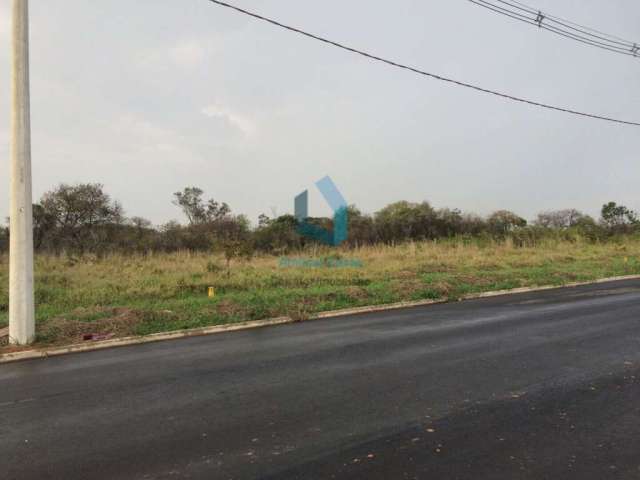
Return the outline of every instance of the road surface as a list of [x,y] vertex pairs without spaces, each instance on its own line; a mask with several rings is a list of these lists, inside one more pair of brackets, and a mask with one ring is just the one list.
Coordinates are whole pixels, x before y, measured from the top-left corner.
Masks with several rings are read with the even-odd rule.
[[625,281],[590,286],[523,294],[339,318],[0,365],[0,465],[3,479],[346,479],[571,479],[640,478],[640,320],[640,281]]

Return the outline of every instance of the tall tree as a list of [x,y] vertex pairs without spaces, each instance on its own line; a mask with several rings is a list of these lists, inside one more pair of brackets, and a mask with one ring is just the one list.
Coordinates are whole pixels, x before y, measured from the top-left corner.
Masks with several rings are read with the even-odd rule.
[[203,190],[197,187],[186,187],[183,191],[174,193],[174,199],[173,204],[180,207],[191,225],[201,224],[223,219],[231,213],[230,207],[225,203],[220,203],[212,199],[205,204],[203,197]]
[[186,187],[183,191],[174,193],[175,201],[174,199],[173,204],[180,207],[187,218],[190,224],[196,224],[203,223],[206,218],[206,208],[204,207],[202,198],[203,192],[200,188],[194,187]]
[[563,210],[547,211],[538,214],[535,224],[542,227],[549,228],[560,229],[569,228],[577,225],[584,221],[587,216],[581,212],[575,209],[565,209]]
[[40,219],[36,222],[46,226],[48,239],[59,246],[66,247],[71,246],[81,252],[87,249],[96,249],[104,246],[110,234],[110,227],[121,225],[124,219],[122,206],[116,201],[112,201],[109,195],[105,193],[101,184],[86,183],[74,185],[61,184],[53,190],[44,194],[35,215]]
[[605,226],[614,231],[627,230],[629,226],[637,226],[640,222],[636,213],[623,205],[619,205],[615,202],[610,202],[602,206],[601,212],[602,222]]
[[489,227],[494,234],[504,235],[518,228],[527,226],[527,221],[511,211],[505,210],[499,210],[490,215],[487,220]]

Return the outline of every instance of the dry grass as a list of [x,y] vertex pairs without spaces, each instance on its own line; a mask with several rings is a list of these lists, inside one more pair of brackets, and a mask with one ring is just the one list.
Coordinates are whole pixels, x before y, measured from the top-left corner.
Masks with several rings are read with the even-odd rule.
[[[132,335],[286,315],[303,320],[318,311],[365,305],[428,298],[456,298],[467,293],[499,289],[587,280],[609,276],[640,273],[640,239],[626,238],[615,243],[595,244],[580,241],[573,243],[552,241],[534,248],[516,248],[509,243],[416,242],[395,246],[373,246],[349,250],[316,248],[316,256],[362,261],[362,268],[316,268],[280,267],[278,258],[259,256],[250,261],[233,263],[230,277],[225,274],[223,258],[199,253],[184,252],[143,256],[112,255],[100,259],[93,257],[71,260],[65,257],[38,256],[36,260],[36,289],[38,340],[39,344],[61,344],[79,341],[88,334]],[[0,328],[7,324],[8,284],[8,266],[6,256],[0,258]],[[216,287],[216,298],[210,299],[207,295],[208,286]]]

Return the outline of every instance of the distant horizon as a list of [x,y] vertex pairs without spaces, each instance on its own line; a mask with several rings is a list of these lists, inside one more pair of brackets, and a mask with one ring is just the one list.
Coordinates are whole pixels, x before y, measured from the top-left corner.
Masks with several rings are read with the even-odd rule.
[[[391,202],[375,211],[366,211],[356,204],[347,201],[349,207],[355,207],[364,215],[373,216],[382,209],[390,205],[402,202],[414,204],[428,203],[433,209],[438,210],[446,209],[459,211],[464,215],[476,215],[482,218],[486,218],[497,211],[506,210],[516,214],[531,224],[537,219],[538,214],[574,209],[598,221],[601,217],[602,208],[606,203],[613,202],[623,206],[624,204],[612,198],[602,204],[595,213],[569,206],[547,209],[536,212],[534,216],[530,217],[523,216],[516,210],[505,207],[485,213],[462,209],[458,207],[449,205],[437,205],[427,200],[415,201],[400,199]],[[105,187],[104,192],[110,196],[112,201],[116,201],[120,203],[123,209],[124,217],[129,219],[139,217],[149,220],[155,229],[173,221],[183,225],[188,224],[188,220],[184,218],[184,214],[180,212],[180,207],[172,204],[173,198],[173,192],[168,202],[179,214],[163,222],[157,223],[150,219],[129,210],[124,202],[112,195]],[[231,215],[244,215],[253,227],[257,227],[260,215],[265,215],[272,219],[285,215],[296,216],[293,207],[287,211],[274,210],[276,211],[266,210],[253,219],[244,212],[239,211],[223,199],[211,198],[205,190],[202,197],[205,201],[210,199],[227,203],[231,209]],[[311,211],[309,218],[331,218],[333,214],[326,207],[319,204],[317,209],[325,212],[321,214]],[[318,193],[310,189],[309,194],[317,197]],[[4,216],[2,221],[8,226],[8,217]],[[41,199],[34,199],[34,204],[39,203]],[[84,183],[101,184],[100,182],[82,182]],[[68,182],[61,182],[61,184],[75,185]],[[189,185],[189,187],[199,187],[196,185]],[[60,185],[52,186],[52,189]]]

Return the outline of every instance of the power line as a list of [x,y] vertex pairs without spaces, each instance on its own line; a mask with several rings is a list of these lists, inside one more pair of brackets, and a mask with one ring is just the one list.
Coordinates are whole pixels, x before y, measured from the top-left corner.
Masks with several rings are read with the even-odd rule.
[[[576,32],[592,37],[591,40],[595,39],[604,41],[606,45],[611,46],[610,44],[622,46],[624,51],[627,53],[634,47],[635,43],[627,40],[622,39],[613,35],[607,34],[591,28],[577,24],[559,17],[555,17],[539,10],[532,10],[533,7],[529,7],[523,8],[524,4],[515,0],[508,1],[502,0],[496,0],[500,3],[526,12],[535,17],[536,26],[545,27],[549,25],[542,23],[545,22],[560,25]],[[483,0],[482,3],[491,3]]]
[[[593,33],[604,35],[613,39],[615,39],[628,44],[632,44],[635,43],[617,36],[609,34],[603,32],[590,27],[585,26],[557,16],[553,16],[549,14],[545,13],[545,16],[550,19],[552,19],[566,23],[571,25],[574,27],[578,27],[589,31]],[[529,11],[535,11],[536,9],[521,2],[517,0],[510,0],[512,4],[516,4],[522,7],[529,9]]]
[[566,31],[560,28],[546,24],[540,22],[536,18],[546,18],[541,13],[537,13],[535,18],[524,15],[493,4],[485,0],[469,0],[470,2],[483,7],[487,9],[506,16],[555,33],[561,36],[575,40],[585,44],[606,50],[631,56],[636,56],[632,46],[628,49],[602,42],[594,38],[582,36],[569,31]]
[[[533,14],[540,13],[544,13],[544,17],[549,21],[579,32],[592,35],[595,37],[628,47],[632,47],[635,43],[633,42],[611,34],[605,33],[596,29],[579,24],[563,18],[551,15],[545,12],[536,11],[536,10],[516,0],[511,0],[511,4],[514,4],[524,8],[521,9]],[[510,3],[499,0],[502,3]]]
[[545,12],[532,10],[533,7],[529,7],[522,3],[516,0],[507,1],[501,0],[497,0],[501,3],[512,6],[517,5],[526,7],[521,9],[535,15],[542,15],[543,21],[562,26],[574,31],[605,42],[610,45],[612,44],[621,46],[623,51],[628,55],[631,50],[632,54],[635,46],[636,48],[636,43],[629,40],[625,40],[620,37],[603,32],[556,16],[551,15]]
[[503,98],[510,100],[565,113],[627,125],[640,126],[640,122],[628,121],[605,116],[583,112],[530,100],[482,87],[472,84],[435,74],[372,54],[302,30],[298,28],[283,24],[277,21],[219,0],[209,0],[210,2],[287,30],[324,43],[362,56],[372,60],[384,63],[388,65],[406,70],[435,79]]
[[616,53],[634,57],[640,56],[640,49],[637,43],[584,26],[534,9],[516,0],[469,0],[470,2],[492,11],[506,16],[538,27],[564,37],[592,46]]

